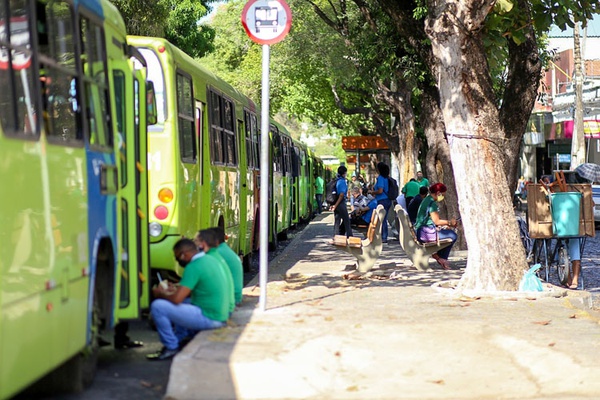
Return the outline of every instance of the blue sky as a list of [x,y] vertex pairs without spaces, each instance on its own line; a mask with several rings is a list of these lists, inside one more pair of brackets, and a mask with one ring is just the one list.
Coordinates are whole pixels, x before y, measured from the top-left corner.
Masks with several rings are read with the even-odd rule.
[[[587,37],[600,37],[600,15],[596,14],[592,20],[588,21],[587,32]],[[550,37],[573,37],[573,29],[569,27],[566,31],[562,31],[557,27],[553,27],[550,32]],[[583,30],[579,31],[582,38],[584,34]]]

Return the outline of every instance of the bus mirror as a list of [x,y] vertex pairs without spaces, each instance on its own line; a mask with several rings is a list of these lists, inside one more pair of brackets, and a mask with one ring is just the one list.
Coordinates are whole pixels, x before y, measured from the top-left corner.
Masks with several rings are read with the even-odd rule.
[[157,115],[157,109],[156,100],[153,82],[151,81],[147,81],[147,90],[146,94],[147,110],[147,124],[148,126],[157,124],[158,120]]

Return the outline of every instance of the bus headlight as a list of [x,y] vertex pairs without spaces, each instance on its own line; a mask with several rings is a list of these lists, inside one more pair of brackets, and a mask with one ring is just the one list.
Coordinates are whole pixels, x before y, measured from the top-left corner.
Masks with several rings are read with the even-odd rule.
[[149,235],[152,237],[157,237],[161,235],[162,231],[162,225],[158,223],[154,222],[153,222],[149,224]]

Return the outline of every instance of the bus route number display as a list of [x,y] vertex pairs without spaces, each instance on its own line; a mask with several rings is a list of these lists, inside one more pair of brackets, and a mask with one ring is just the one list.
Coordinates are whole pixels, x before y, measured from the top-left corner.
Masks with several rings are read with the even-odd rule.
[[291,10],[288,5],[284,0],[249,0],[246,4],[242,12],[241,20],[245,30],[249,37],[255,42],[259,44],[269,45],[277,43],[284,39],[290,29],[292,20]]

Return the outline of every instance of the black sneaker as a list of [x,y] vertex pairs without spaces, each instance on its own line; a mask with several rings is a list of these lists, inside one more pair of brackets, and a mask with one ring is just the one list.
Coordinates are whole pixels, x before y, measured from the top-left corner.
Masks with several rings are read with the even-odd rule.
[[174,349],[172,350],[165,347],[163,347],[159,352],[146,355],[146,358],[151,361],[161,361],[170,359],[174,357],[179,351],[179,349]]

